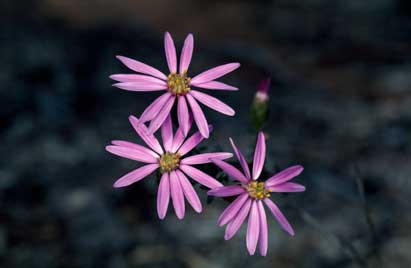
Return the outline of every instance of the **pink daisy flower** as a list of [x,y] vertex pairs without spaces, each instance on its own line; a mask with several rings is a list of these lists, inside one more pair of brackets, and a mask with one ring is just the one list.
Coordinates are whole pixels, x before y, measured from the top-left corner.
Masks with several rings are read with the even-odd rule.
[[[130,115],[129,119],[131,124],[137,133],[149,148],[131,142],[118,140],[112,141],[112,145],[106,146],[107,151],[118,156],[144,163],[146,164],[121,177],[114,184],[115,188],[128,186],[145,178],[156,170],[158,170],[162,173],[157,196],[157,211],[160,219],[164,219],[166,215],[171,196],[176,216],[180,219],[184,218],[185,210],[185,205],[184,196],[196,212],[200,213],[202,210],[202,206],[198,196],[186,175],[190,177],[195,181],[211,189],[223,186],[222,184],[207,174],[192,166],[193,165],[209,163],[211,158],[220,160],[230,158],[233,154],[224,152],[208,153],[200,154],[184,157],[204,139],[198,131],[186,140],[185,140],[181,126],[173,137],[172,125],[170,116],[167,116],[165,121],[161,129],[161,134],[163,143],[162,147],[154,134],[148,134],[146,126],[140,123],[136,117]],[[191,120],[188,121],[189,130],[191,126]]]
[[112,79],[118,81],[114,86],[125,90],[136,91],[166,91],[162,95],[157,98],[153,103],[146,108],[140,118],[140,123],[145,123],[149,121],[148,133],[151,134],[160,128],[170,112],[175,102],[177,102],[178,123],[183,127],[183,134],[186,136],[188,132],[189,108],[190,107],[196,124],[203,137],[209,138],[209,130],[206,118],[198,102],[221,113],[231,116],[235,114],[234,110],[230,107],[216,98],[192,88],[196,87],[211,90],[238,90],[237,88],[215,80],[236,69],[241,65],[238,63],[231,63],[215,67],[190,78],[187,72],[192,58],[194,43],[193,35],[189,34],[186,38],[183,46],[180,58],[180,64],[177,73],[177,58],[176,51],[173,40],[170,34],[166,31],[164,41],[166,58],[170,73],[167,75],[156,69],[143,63],[133,59],[121,56],[116,56],[120,61],[130,69],[141,74],[116,74],[109,77]]
[[264,134],[260,131],[254,155],[253,169],[251,174],[247,163],[243,155],[237,148],[230,138],[231,145],[242,167],[243,172],[218,158],[211,161],[219,167],[235,180],[241,183],[239,185],[225,186],[212,189],[207,194],[220,197],[238,196],[224,211],[219,217],[218,222],[219,227],[227,224],[225,232],[225,240],[231,239],[240,228],[246,217],[248,216],[248,222],[246,238],[246,244],[250,255],[254,255],[258,243],[261,256],[267,255],[268,241],[268,229],[266,215],[263,204],[265,204],[280,224],[290,235],[294,235],[293,229],[285,217],[274,202],[269,199],[271,192],[298,192],[305,191],[305,186],[295,183],[287,182],[302,172],[303,167],[298,165],[290,167],[274,175],[264,182],[259,182],[258,179],[263,169],[265,158],[266,150]]

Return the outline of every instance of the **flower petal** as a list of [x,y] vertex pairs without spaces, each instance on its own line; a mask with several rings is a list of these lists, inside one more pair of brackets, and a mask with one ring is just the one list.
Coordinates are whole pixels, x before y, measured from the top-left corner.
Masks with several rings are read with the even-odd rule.
[[253,179],[256,180],[260,175],[263,169],[264,163],[265,162],[266,148],[264,133],[260,131],[258,134],[257,142],[255,151],[254,155],[253,166]]
[[293,229],[286,218],[285,217],[276,204],[269,199],[265,197],[264,201],[267,206],[271,212],[274,216],[285,231],[287,231],[290,235],[294,236],[294,231]]
[[167,80],[167,75],[166,77],[163,73],[156,69],[150,66],[136,60],[122,56],[117,56],[115,57],[119,60],[130,69],[136,72],[141,73],[148,74],[161,79],[163,80]]
[[189,131],[189,125],[190,118],[186,100],[185,101],[185,96],[179,96],[178,99],[178,105],[177,109],[178,117],[178,121],[181,128],[182,126],[183,133],[186,137]]
[[170,196],[170,190],[169,173],[163,173],[160,182],[158,189],[157,200],[157,212],[160,219],[164,219],[166,215],[168,208]]
[[110,78],[116,81],[121,82],[146,82],[158,84],[167,86],[167,83],[164,81],[154,77],[145,75],[137,74],[113,74],[115,75],[111,75]]
[[195,211],[199,213],[202,211],[202,207],[201,202],[199,198],[192,185],[185,175],[180,171],[176,169],[176,173],[178,177],[185,196],[188,201]]
[[218,81],[210,81],[204,83],[193,85],[194,86],[200,88],[215,90],[222,90],[233,91],[237,91],[238,89],[238,88]]
[[[183,132],[182,126],[180,126],[177,130],[173,140],[172,152],[175,153],[180,147],[183,143],[185,138],[185,136]],[[190,130],[192,123],[192,119],[189,119],[189,123],[188,124]]]
[[139,120],[140,124],[150,121],[156,116],[158,115],[165,104],[172,96],[173,95],[168,92],[164,94],[155,99],[144,111]]
[[177,65],[176,52],[175,46],[172,38],[168,31],[167,33],[166,31],[164,38],[164,42],[166,57],[170,73],[176,73],[177,69]]
[[133,116],[129,116],[129,120],[133,127],[137,133],[144,141],[149,147],[159,154],[162,155],[164,152],[158,141],[154,135],[148,135],[147,133],[147,129],[145,125],[140,123],[137,117]]
[[266,215],[265,210],[263,204],[261,200],[256,201],[258,205],[259,219],[260,225],[259,244],[259,251],[261,256],[266,256],[268,247],[268,228]]
[[248,198],[247,200],[241,208],[236,215],[228,224],[225,231],[225,240],[227,240],[231,239],[240,228],[242,224],[247,216],[250,210],[252,199]]
[[180,66],[179,70],[180,74],[186,73],[188,69],[190,64],[193,52],[194,44],[193,35],[190,33],[185,39],[180,58]]
[[208,107],[226,115],[233,116],[236,112],[229,106],[216,98],[204,93],[198,91],[192,90],[187,94],[189,94],[195,98],[195,99]]
[[302,185],[297,183],[287,182],[285,183],[269,187],[268,188],[274,192],[301,192],[305,191],[305,186]]
[[226,174],[234,179],[243,183],[248,183],[249,181],[237,168],[221,160],[217,159],[211,159],[212,162],[223,170]]
[[171,118],[170,114],[169,114],[164,122],[161,127],[161,132],[164,149],[168,152],[171,151],[172,146],[173,142],[173,132]]
[[281,184],[292,179],[293,178],[297,176],[303,171],[303,167],[300,165],[294,165],[296,166],[292,166],[276,174],[268,179],[265,183],[265,184],[267,187],[271,187],[275,185]]
[[253,200],[249,216],[247,229],[246,242],[247,248],[249,252],[250,255],[254,255],[257,246],[260,230],[260,224],[258,208],[257,201]]
[[169,114],[170,116],[170,112],[173,106],[175,99],[175,97],[172,97],[166,102],[161,110],[157,115],[150,123],[150,125],[148,129],[148,134],[152,134],[156,132],[159,129],[166,119]]
[[[196,132],[185,141],[182,146],[177,150],[181,157],[189,152],[200,143],[204,140],[204,136],[199,132]],[[210,124],[209,129],[209,131],[212,131],[212,127]]]
[[230,137],[229,139],[236,156],[240,163],[244,172],[245,176],[249,179],[251,178],[249,167],[247,162],[245,158],[241,152],[236,146],[234,142]]
[[109,152],[115,155],[126,158],[145,163],[157,163],[158,159],[150,154],[148,154],[144,151],[143,150],[139,150],[136,148],[124,147],[112,145],[108,145],[105,149]]
[[228,63],[230,64],[221,65],[208,70],[203,72],[196,76],[191,79],[191,84],[195,86],[198,84],[200,84],[214,80],[224,75],[233,71],[239,67],[240,67],[240,63]]
[[223,160],[232,157],[232,155],[231,153],[221,152],[216,152],[214,153],[206,153],[190,156],[181,160],[182,165],[183,164],[187,164],[192,165],[209,163],[211,162],[210,158]]
[[204,138],[208,138],[209,136],[209,130],[207,121],[203,112],[197,102],[191,95],[187,94],[186,97],[188,101],[191,108],[194,119],[198,128],[200,132]]
[[195,168],[188,165],[180,165],[179,169],[181,170],[190,177],[194,180],[203,185],[211,189],[218,187],[222,187],[223,185],[218,181],[209,175]]
[[136,182],[144,178],[149,175],[159,167],[159,164],[149,164],[141,167],[129,173],[128,173],[120,178],[114,183],[113,187],[118,188],[120,187],[124,187]]
[[159,155],[153,151],[145,147],[131,142],[119,140],[114,140],[113,139],[112,144],[115,145],[123,147],[126,147],[142,151],[147,154],[149,154],[156,158],[159,158]]
[[181,187],[180,182],[177,176],[175,171],[170,172],[170,185],[171,195],[175,212],[176,215],[178,219],[183,219],[184,217],[185,211],[185,207],[183,191]]
[[244,187],[237,185],[233,185],[231,186],[227,186],[215,188],[207,192],[208,195],[220,197],[225,197],[238,195],[244,193],[245,191]]
[[247,199],[248,201],[249,197],[248,193],[245,193],[238,196],[223,212],[220,216],[218,220],[218,225],[221,226],[225,225],[226,224],[235,216],[246,201]]
[[113,84],[113,86],[118,88],[130,91],[162,91],[168,88],[166,87],[168,86],[150,82],[122,82],[124,83],[119,83]]

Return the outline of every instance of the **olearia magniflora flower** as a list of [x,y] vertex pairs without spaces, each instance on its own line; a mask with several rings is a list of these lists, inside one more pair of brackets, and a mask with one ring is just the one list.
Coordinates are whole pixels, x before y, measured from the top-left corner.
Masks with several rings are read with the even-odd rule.
[[[144,124],[140,124],[138,118],[130,116],[129,121],[137,133],[149,148],[131,142],[118,140],[112,141],[112,145],[106,147],[107,151],[118,156],[134,160],[146,164],[119,178],[114,184],[114,187],[124,187],[139,181],[145,178],[156,170],[158,170],[162,173],[158,189],[157,200],[157,211],[160,219],[164,219],[166,215],[170,198],[171,197],[176,216],[180,219],[183,219],[185,212],[185,205],[184,196],[196,212],[200,213],[202,210],[202,205],[196,192],[186,175],[190,177],[195,181],[211,189],[223,186],[221,183],[209,175],[192,166],[193,165],[208,163],[210,162],[210,158],[223,160],[231,157],[231,153],[220,152],[199,154],[185,157],[188,153],[200,143],[204,138],[198,131],[185,140],[181,125],[173,136],[172,124],[170,116],[167,116],[165,121],[161,128],[161,133],[163,144],[162,147],[157,138],[152,134],[147,134],[147,128]],[[191,126],[191,120],[188,121],[188,130]]]
[[170,74],[166,75],[160,71],[154,68],[136,60],[122,56],[116,56],[125,66],[140,74],[116,74],[109,77],[112,79],[118,81],[114,86],[125,90],[136,91],[167,91],[160,96],[150,105],[145,110],[140,118],[140,123],[150,122],[147,133],[151,134],[161,127],[171,110],[175,102],[177,102],[178,123],[183,127],[183,134],[186,136],[188,132],[189,108],[190,107],[196,124],[203,137],[209,138],[209,130],[206,118],[198,102],[221,113],[231,116],[235,114],[234,110],[226,104],[216,98],[192,88],[193,87],[201,88],[211,90],[238,90],[237,88],[215,80],[236,69],[241,65],[238,63],[230,63],[218,66],[203,72],[191,78],[188,74],[188,70],[192,57],[194,45],[193,35],[189,34],[185,39],[180,58],[180,63],[178,73],[177,70],[177,58],[176,51],[173,40],[170,34],[166,31],[164,41],[166,58]]
[[225,240],[231,239],[240,228],[246,217],[248,216],[248,222],[246,238],[246,244],[250,255],[254,255],[258,243],[260,255],[264,256],[267,254],[268,242],[268,228],[265,210],[263,204],[265,204],[277,220],[284,230],[293,236],[294,232],[291,226],[276,204],[269,199],[272,192],[298,192],[305,191],[305,186],[295,183],[287,182],[302,172],[303,167],[298,165],[290,167],[274,175],[264,182],[258,180],[263,168],[265,159],[266,149],[264,134],[261,131],[258,135],[257,143],[254,155],[253,169],[251,174],[247,163],[243,155],[238,149],[232,140],[230,139],[231,144],[244,172],[242,172],[233,166],[219,159],[212,159],[212,162],[222,169],[229,176],[240,183],[240,185],[224,186],[207,191],[209,195],[221,197],[238,196],[224,211],[219,217],[218,222],[219,227],[227,224],[225,232]]

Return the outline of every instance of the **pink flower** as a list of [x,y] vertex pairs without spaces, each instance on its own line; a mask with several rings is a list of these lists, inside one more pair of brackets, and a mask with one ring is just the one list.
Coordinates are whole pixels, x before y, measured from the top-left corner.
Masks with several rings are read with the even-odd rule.
[[246,240],[246,244],[250,255],[254,255],[258,243],[261,256],[266,256],[268,245],[268,229],[264,203],[280,224],[291,236],[295,234],[290,224],[274,202],[269,199],[271,192],[298,192],[305,191],[305,187],[297,183],[287,182],[302,172],[303,167],[298,165],[290,167],[273,176],[264,182],[260,182],[257,180],[262,172],[265,159],[266,150],[264,134],[259,132],[256,148],[254,155],[253,169],[251,174],[247,163],[243,155],[237,148],[230,138],[230,141],[234,151],[242,167],[243,173],[231,165],[219,159],[212,159],[213,162],[231,177],[240,183],[240,185],[224,186],[207,191],[209,195],[223,197],[234,196],[238,196],[224,211],[218,219],[219,226],[227,225],[225,233],[225,239],[228,240],[232,238],[239,229],[247,216],[248,214],[248,222]]
[[141,123],[151,121],[147,131],[150,134],[154,133],[163,123],[170,112],[175,102],[177,102],[178,123],[182,126],[184,136],[188,134],[189,106],[195,122],[199,130],[203,137],[208,138],[209,134],[208,124],[204,114],[198,103],[199,102],[208,107],[226,115],[233,116],[235,113],[233,109],[216,98],[191,88],[196,87],[211,90],[239,90],[234,87],[215,80],[236,69],[241,65],[238,63],[231,63],[215,67],[190,78],[187,73],[191,61],[194,44],[193,35],[189,34],[186,38],[181,52],[179,70],[177,73],[177,58],[176,51],[173,40],[170,34],[166,31],[164,40],[165,46],[165,52],[170,74],[167,76],[160,71],[154,68],[136,60],[121,56],[116,56],[120,61],[130,69],[141,74],[118,74],[110,76],[111,79],[118,81],[114,86],[125,90],[136,91],[167,91],[156,99],[151,105],[147,107],[140,118]]
[[[156,137],[152,134],[148,134],[145,124],[139,124],[139,120],[135,116],[130,116],[129,119],[134,129],[149,148],[131,142],[118,140],[112,141],[112,145],[106,147],[107,151],[118,156],[134,160],[146,164],[119,178],[114,184],[114,187],[124,187],[139,181],[145,178],[156,170],[159,170],[162,174],[158,190],[157,201],[157,211],[160,219],[164,219],[167,212],[170,197],[171,197],[176,215],[180,219],[184,218],[185,210],[184,196],[196,212],[200,213],[202,210],[202,205],[194,189],[186,175],[201,184],[211,189],[223,186],[222,184],[207,174],[192,166],[193,165],[209,163],[211,158],[221,159],[226,159],[232,156],[232,154],[223,152],[198,154],[186,157],[185,156],[204,139],[198,131],[186,140],[181,126],[173,137],[172,125],[170,116],[167,116],[161,130],[163,145],[162,147]],[[191,119],[188,123],[188,128],[191,128]]]

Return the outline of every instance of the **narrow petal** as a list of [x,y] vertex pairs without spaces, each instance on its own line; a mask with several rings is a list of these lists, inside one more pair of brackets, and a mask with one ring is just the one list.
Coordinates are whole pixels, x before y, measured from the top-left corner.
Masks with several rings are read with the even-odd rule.
[[178,121],[181,128],[182,126],[183,133],[186,137],[189,131],[189,119],[190,121],[189,113],[186,100],[185,101],[185,96],[179,96],[178,99],[178,105],[177,109],[178,117]]
[[149,91],[162,91],[168,88],[167,87],[166,85],[162,85],[150,82],[126,82],[122,83],[119,83],[113,84],[113,86],[118,88],[130,91],[142,91],[140,92]]
[[209,136],[209,130],[207,121],[203,112],[197,102],[191,95],[187,94],[186,97],[188,101],[191,108],[194,119],[198,128],[200,132],[204,138],[208,138]]
[[234,179],[243,183],[248,183],[249,181],[238,169],[231,165],[223,161],[216,159],[212,159],[212,162],[223,170],[226,174]]
[[258,208],[257,201],[253,200],[249,216],[247,229],[246,240],[247,249],[248,249],[250,255],[254,255],[257,246],[260,230],[260,224]]
[[192,90],[188,93],[192,96],[197,100],[208,107],[226,115],[233,116],[236,112],[229,106],[216,98],[204,93],[198,91]]
[[[184,135],[182,126],[180,126],[177,130],[174,137],[173,141],[172,152],[175,153],[180,147],[183,143],[186,136]],[[189,120],[189,124],[188,125],[190,130],[192,124],[192,120],[190,118]]]
[[164,219],[166,215],[168,208],[170,196],[170,190],[169,173],[163,173],[160,182],[158,189],[157,200],[157,212],[160,219]]
[[159,129],[166,119],[169,114],[170,116],[170,112],[173,106],[175,99],[175,97],[172,97],[165,103],[163,107],[159,113],[150,123],[150,125],[148,129],[148,134],[152,134],[156,132]]
[[180,74],[186,73],[188,69],[190,64],[193,52],[194,44],[193,34],[192,36],[191,32],[185,39],[180,58],[180,66],[179,70]]
[[230,137],[229,139],[236,156],[240,163],[244,172],[245,176],[249,179],[251,179],[251,177],[249,167],[247,162],[245,158],[241,152],[236,146],[234,142]]
[[122,147],[126,147],[142,151],[147,154],[149,154],[156,158],[159,158],[159,155],[153,151],[145,147],[131,142],[119,140],[114,140],[113,139],[112,144],[115,145]]
[[[196,132],[185,141],[178,150],[179,154],[182,156],[189,152],[205,139],[204,138],[200,132]],[[209,131],[212,131],[212,128],[210,124],[209,129]]]
[[269,187],[268,188],[274,192],[301,192],[305,191],[305,186],[302,185],[297,183],[287,182],[285,183]]
[[170,172],[170,185],[171,195],[175,212],[178,219],[183,219],[184,217],[185,211],[185,207],[183,191],[179,180],[177,176],[175,171]]
[[144,141],[150,148],[159,154],[162,155],[164,151],[163,150],[160,144],[154,135],[148,135],[147,133],[147,129],[145,125],[140,123],[139,122],[138,118],[134,116],[129,116],[129,120],[133,127],[137,133]]
[[261,200],[257,201],[258,206],[259,218],[260,226],[259,245],[259,251],[261,256],[266,256],[268,247],[268,228],[265,210],[263,204]]
[[240,228],[245,219],[249,213],[252,202],[252,199],[248,198],[247,200],[235,216],[228,224],[225,231],[225,240],[227,240],[231,239]]
[[220,197],[225,197],[239,195],[245,192],[246,191],[244,188],[244,187],[237,185],[233,185],[231,186],[227,186],[215,188],[207,192],[208,195]]
[[180,171],[176,169],[176,173],[178,177],[185,196],[188,201],[195,211],[199,213],[202,211],[202,207],[201,202],[199,198],[192,185],[185,175]]
[[176,52],[175,46],[173,40],[171,36],[168,32],[165,33],[164,42],[166,57],[167,61],[170,72],[171,73],[176,73],[177,69],[177,65]]
[[150,121],[158,115],[165,104],[172,96],[173,95],[168,92],[164,94],[155,99],[144,111],[139,120],[140,124]]
[[220,216],[218,220],[218,226],[222,226],[228,223],[233,217],[237,215],[238,212],[243,205],[249,198],[249,197],[248,193],[244,193],[237,197],[223,212]]
[[140,180],[144,178],[149,175],[156,170],[159,166],[158,164],[148,164],[137,169],[123,176],[116,181],[113,186],[116,188],[123,187],[127,186]]
[[300,165],[297,165],[290,167],[276,174],[268,179],[265,183],[265,184],[267,187],[271,187],[275,185],[281,184],[292,179],[293,178],[297,176],[303,171],[303,167]]
[[287,231],[290,235],[294,236],[294,231],[293,229],[286,218],[285,217],[276,204],[269,199],[265,197],[264,201],[267,206],[271,212],[274,216],[285,231]]
[[110,78],[116,81],[121,82],[146,82],[153,83],[166,86],[167,84],[166,82],[157,78],[151,76],[136,74],[114,74],[116,75],[111,75]]
[[238,88],[221,82],[215,81],[211,81],[207,82],[199,84],[195,84],[195,85],[192,83],[190,84],[196,87],[201,88],[215,90],[222,90],[233,91],[237,91],[238,89]]
[[221,65],[208,70],[203,72],[191,79],[191,84],[196,85],[196,84],[200,84],[214,80],[224,75],[233,71],[239,67],[240,67],[240,63],[228,63],[230,64]]
[[161,132],[164,149],[169,152],[171,150],[173,142],[173,134],[172,123],[170,114],[169,114],[164,122],[161,127]]
[[115,57],[119,60],[130,69],[136,72],[141,73],[148,74],[161,79],[163,80],[167,80],[167,75],[166,77],[163,73],[156,69],[150,66],[136,60],[122,56],[117,56]]
[[253,179],[256,180],[260,175],[263,169],[264,164],[265,160],[266,150],[265,137],[263,132],[259,132],[257,140],[256,148],[255,150],[253,164]]
[[211,162],[210,158],[223,160],[232,157],[232,155],[231,153],[221,152],[218,152],[214,153],[207,153],[190,156],[181,160],[182,165],[183,164],[187,164],[192,165],[209,163]]
[[218,187],[222,187],[223,185],[218,181],[212,177],[205,173],[195,168],[188,165],[180,165],[179,169],[181,170],[190,177],[194,180],[203,185],[211,189]]
[[113,145],[108,145],[105,149],[109,152],[115,155],[133,160],[145,163],[157,163],[158,159],[150,154],[147,154],[145,151],[134,148],[117,146]]

